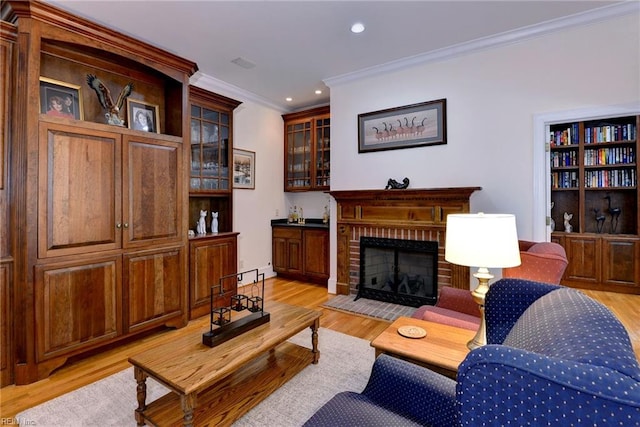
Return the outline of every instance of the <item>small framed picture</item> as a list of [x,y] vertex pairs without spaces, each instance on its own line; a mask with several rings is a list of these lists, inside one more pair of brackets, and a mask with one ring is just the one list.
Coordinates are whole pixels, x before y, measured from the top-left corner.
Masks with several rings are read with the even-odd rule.
[[79,120],[83,120],[82,98],[80,95],[80,86],[44,77],[40,77],[40,99],[41,113],[49,116],[69,118]]
[[159,109],[158,105],[147,103],[143,101],[127,98],[128,128],[148,132],[160,133],[159,118]]
[[233,149],[233,187],[241,189],[255,189],[255,152],[241,149]]

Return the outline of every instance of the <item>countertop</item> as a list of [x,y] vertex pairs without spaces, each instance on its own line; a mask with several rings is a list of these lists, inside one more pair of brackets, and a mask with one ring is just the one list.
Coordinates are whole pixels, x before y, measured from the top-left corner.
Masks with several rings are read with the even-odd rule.
[[271,220],[271,226],[284,227],[307,228],[325,229],[329,230],[329,223],[323,223],[321,219],[317,218],[306,218],[304,224],[294,223],[288,223],[286,218],[281,219],[275,219]]

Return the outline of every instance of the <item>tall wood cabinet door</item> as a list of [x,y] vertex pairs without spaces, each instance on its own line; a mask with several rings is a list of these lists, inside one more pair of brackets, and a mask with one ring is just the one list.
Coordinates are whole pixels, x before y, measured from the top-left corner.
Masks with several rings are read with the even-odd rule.
[[123,214],[124,247],[135,247],[172,242],[179,242],[182,237],[183,180],[182,175],[182,144],[169,141],[161,141],[150,138],[126,136],[123,152],[123,183],[124,187]]
[[42,122],[40,126],[38,220],[38,250],[40,258],[85,253],[89,251],[105,250],[119,248],[121,244],[121,233],[117,226],[120,220],[121,204],[121,152],[120,135],[82,127]]
[[315,276],[319,278],[329,278],[329,236],[328,231],[308,229],[304,231],[304,270],[305,274]]
[[602,280],[603,284],[612,286],[612,290],[619,286],[634,289],[636,294],[640,288],[640,240],[636,238],[608,237],[602,237],[603,254],[602,271]]
[[126,254],[124,258],[124,271],[123,275],[124,291],[124,302],[126,333],[149,328],[162,324],[179,327],[186,325],[186,281],[184,275],[185,256],[183,247]]
[[599,238],[582,235],[571,236],[567,235],[565,238],[565,248],[569,262],[565,273],[564,278],[571,281],[587,282],[597,284],[599,277],[599,268],[601,261],[601,247]]
[[[211,286],[219,285],[221,277],[235,273],[237,268],[237,237],[217,238],[190,242],[190,317],[193,319],[209,313],[210,309]],[[215,299],[214,306],[229,306],[231,296],[237,294],[236,281],[229,281],[224,283],[225,290],[220,291],[218,287],[214,291]]]
[[93,259],[89,261],[36,266],[36,279],[35,286],[37,359],[41,361],[58,356],[69,356],[72,352],[86,349],[121,335],[122,325],[121,318],[121,256]]

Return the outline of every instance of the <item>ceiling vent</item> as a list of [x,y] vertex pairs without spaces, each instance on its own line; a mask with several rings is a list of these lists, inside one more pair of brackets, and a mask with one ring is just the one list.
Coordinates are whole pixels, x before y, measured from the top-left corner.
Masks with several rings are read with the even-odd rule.
[[233,63],[241,67],[246,69],[250,69],[255,68],[256,64],[248,60],[241,57],[239,57],[231,61]]

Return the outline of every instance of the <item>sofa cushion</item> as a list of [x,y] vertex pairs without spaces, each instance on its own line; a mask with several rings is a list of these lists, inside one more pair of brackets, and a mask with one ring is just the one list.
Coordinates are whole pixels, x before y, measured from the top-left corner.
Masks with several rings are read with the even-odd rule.
[[622,324],[606,307],[576,290],[561,288],[542,296],[527,308],[508,334],[503,343],[504,345],[526,350],[543,355],[612,369],[640,381],[640,370],[627,333]]

